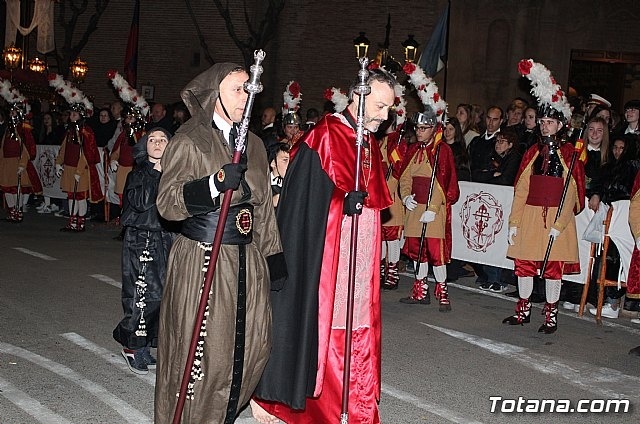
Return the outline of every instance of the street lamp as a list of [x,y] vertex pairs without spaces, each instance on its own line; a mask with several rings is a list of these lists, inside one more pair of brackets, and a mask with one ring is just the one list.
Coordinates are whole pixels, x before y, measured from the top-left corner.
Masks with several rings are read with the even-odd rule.
[[365,32],[360,32],[358,37],[353,40],[354,45],[356,52],[356,56],[358,59],[362,58],[366,58],[368,55],[368,49],[370,45],[370,41],[365,37]]
[[47,66],[45,62],[43,60],[36,56],[36,57],[30,60],[29,59],[28,65],[29,69],[34,72],[43,73],[47,70]]
[[88,71],[88,67],[86,62],[79,57],[77,57],[70,65],[70,71],[71,75],[75,82],[79,84],[83,82]]
[[22,56],[22,50],[16,46],[12,43],[10,46],[6,47],[3,51],[3,57],[5,66],[8,70],[12,71],[20,67]]
[[408,39],[403,42],[402,45],[404,47],[405,61],[410,63],[415,61],[417,54],[417,49],[420,45],[414,38],[414,34],[409,34]]

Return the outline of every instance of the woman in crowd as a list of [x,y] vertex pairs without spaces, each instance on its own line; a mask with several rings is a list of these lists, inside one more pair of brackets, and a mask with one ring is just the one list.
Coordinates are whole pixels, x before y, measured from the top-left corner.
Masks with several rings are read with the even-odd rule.
[[609,150],[609,133],[607,123],[604,118],[595,116],[587,123],[587,161],[585,165],[585,173],[586,195],[589,200],[588,207],[594,211],[597,211],[598,205],[600,199],[596,194],[596,186],[601,177],[601,167],[608,162]]
[[534,107],[527,107],[524,111],[523,115],[524,117],[523,126],[524,124],[524,130],[519,139],[518,147],[518,151],[521,156],[533,145],[536,144],[540,136],[537,120],[537,109]]
[[458,181],[471,181],[470,175],[469,158],[466,148],[466,144],[460,122],[457,118],[450,118],[446,123],[443,135],[446,142],[453,152]]
[[39,135],[38,144],[45,145],[60,145],[62,140],[59,133],[56,132],[57,121],[52,112],[45,112],[42,116],[42,126],[40,130]]
[[117,124],[113,118],[109,108],[103,106],[98,113],[97,120],[92,120],[91,125],[95,135],[97,147],[106,147],[109,141],[113,136],[116,130]]
[[479,131],[476,123],[472,119],[472,106],[469,104],[459,104],[456,113],[456,117],[458,121],[461,128],[461,133],[464,139],[466,149],[473,138],[479,135]]

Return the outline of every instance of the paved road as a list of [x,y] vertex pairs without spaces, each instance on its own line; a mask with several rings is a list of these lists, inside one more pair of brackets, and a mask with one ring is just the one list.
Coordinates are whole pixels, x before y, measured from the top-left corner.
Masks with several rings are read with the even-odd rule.
[[[536,331],[543,319],[535,308],[531,324],[520,328],[501,325],[501,319],[513,312],[513,299],[476,290],[470,278],[451,285],[452,313],[438,313],[437,306],[405,305],[397,301],[409,291],[411,278],[403,275],[399,291],[383,293],[383,384],[380,408],[383,422],[396,424],[435,423],[637,423],[640,419],[640,358],[627,355],[629,349],[640,344],[640,327],[623,318],[597,326],[592,319],[562,313],[558,333],[544,336]],[[0,423],[152,423],[154,374],[136,376],[127,369],[110,334],[122,314],[119,301],[120,268],[120,243],[112,239],[117,233],[116,227],[90,223],[84,234],[59,233],[65,220],[29,212],[21,226],[0,222]],[[630,399],[630,413],[551,413],[533,414],[499,412],[513,407],[521,396],[521,407],[535,408],[535,399],[567,399],[575,409],[580,399],[594,400],[594,409],[605,406],[598,399]],[[236,422],[255,423],[245,410]],[[494,402],[498,413],[489,412]],[[505,402],[490,400],[500,396]]]

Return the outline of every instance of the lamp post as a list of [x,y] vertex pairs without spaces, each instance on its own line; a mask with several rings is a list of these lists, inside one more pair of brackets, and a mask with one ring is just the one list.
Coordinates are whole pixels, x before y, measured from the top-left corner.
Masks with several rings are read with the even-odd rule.
[[370,45],[370,41],[365,37],[365,32],[360,32],[358,37],[356,37],[353,41],[356,52],[356,56],[358,59],[362,58],[366,58],[368,55],[368,50]]
[[88,71],[88,67],[86,62],[79,57],[78,57],[72,62],[71,62],[69,70],[72,78],[77,84],[81,84],[83,82]]
[[411,63],[415,61],[417,54],[417,49],[420,45],[414,38],[414,34],[409,34],[408,39],[403,42],[402,45],[404,49],[405,61]]
[[36,56],[36,57],[30,60],[29,59],[28,65],[29,69],[34,72],[43,73],[47,70],[47,65],[43,60]]

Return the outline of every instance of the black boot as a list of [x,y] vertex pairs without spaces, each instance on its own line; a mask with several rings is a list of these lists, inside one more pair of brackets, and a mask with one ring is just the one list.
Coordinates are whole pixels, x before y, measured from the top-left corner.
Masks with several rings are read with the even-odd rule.
[[543,312],[545,316],[545,322],[538,330],[538,332],[543,332],[546,334],[550,334],[554,333],[557,329],[557,320],[558,306],[558,302],[552,303],[546,302]]
[[502,322],[511,325],[522,325],[530,322],[531,307],[531,303],[528,299],[520,298],[516,305],[515,314],[504,319]]

